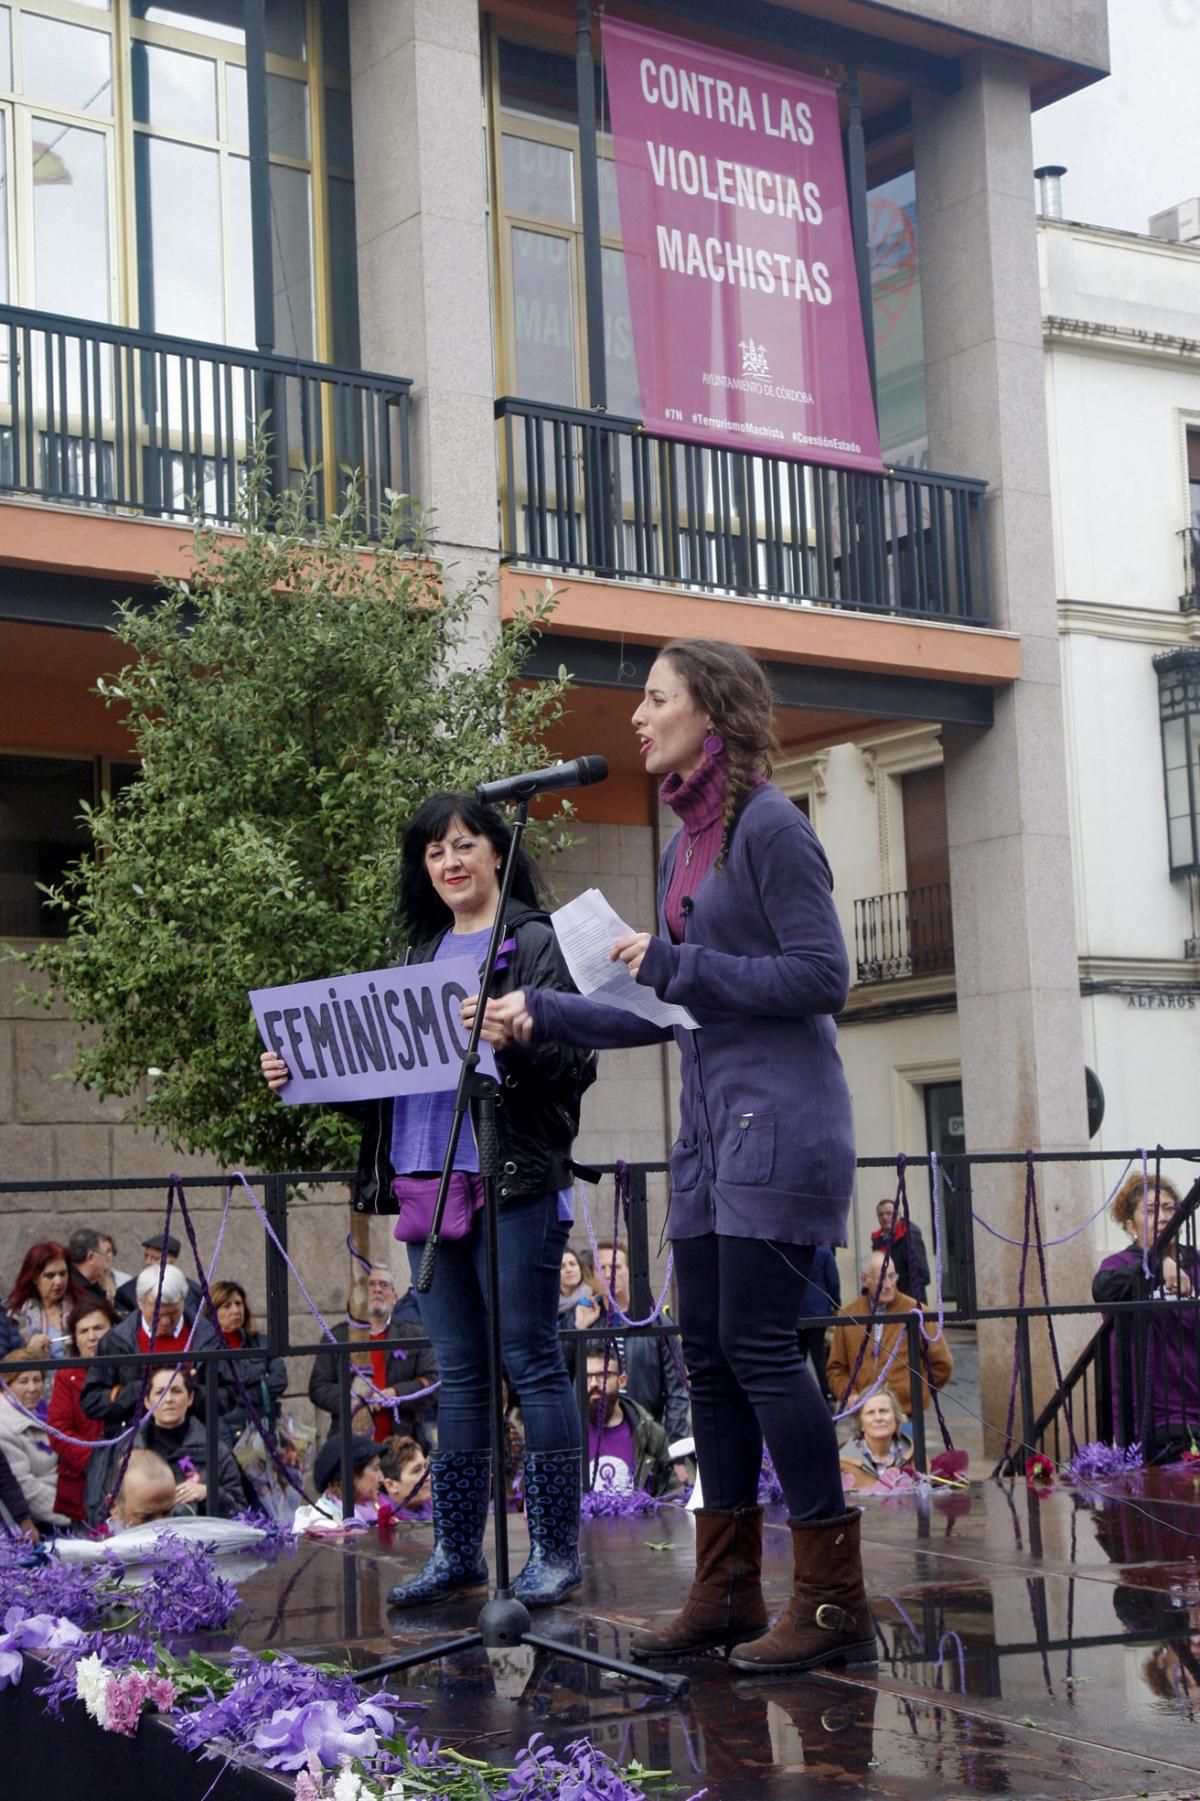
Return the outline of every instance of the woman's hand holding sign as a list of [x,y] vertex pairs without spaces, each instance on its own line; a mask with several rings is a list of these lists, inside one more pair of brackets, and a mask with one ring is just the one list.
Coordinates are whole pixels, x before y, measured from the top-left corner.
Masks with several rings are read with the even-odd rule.
[[291,1078],[291,1072],[283,1058],[273,1051],[268,1050],[261,1053],[260,1060],[262,1075],[273,1092],[278,1093]]
[[[508,995],[488,1000],[480,1036],[496,1050],[503,1050],[514,1041],[526,1042],[532,1037],[533,1021],[527,1007],[523,990],[516,990]],[[460,1017],[463,1024],[469,1033],[475,1018],[479,998],[476,994],[461,1003]]]

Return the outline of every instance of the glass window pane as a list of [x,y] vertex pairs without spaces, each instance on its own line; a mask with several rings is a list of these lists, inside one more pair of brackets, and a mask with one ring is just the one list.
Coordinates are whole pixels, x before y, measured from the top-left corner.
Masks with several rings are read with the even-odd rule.
[[601,229],[602,235],[618,237],[622,236],[617,189],[615,162],[609,157],[602,156],[597,158]]
[[353,148],[351,102],[350,94],[345,90],[326,86],[325,91],[327,159],[329,167],[347,171],[353,170]]
[[231,64],[226,64],[226,94],[227,116],[226,139],[232,145],[248,148],[248,107],[245,69]]
[[32,122],[32,185],[34,224],[34,304],[42,310],[101,320],[110,319],[108,148],[104,133],[36,117]]
[[94,769],[91,762],[3,755],[0,759],[0,936],[65,936],[67,916],[46,906],[37,884],[59,884],[68,866],[87,850],[89,839],[80,817],[81,805],[94,799]]
[[224,336],[223,258],[218,153],[139,134],[134,141],[138,197],[141,328],[220,344]]
[[321,10],[323,51],[326,68],[349,73],[350,55],[347,0],[324,0]]
[[238,44],[244,43],[244,30],[242,24],[242,0],[177,0],[175,5],[156,4],[154,0],[131,0],[131,11],[134,18],[165,25]]
[[269,53],[301,61],[306,59],[305,0],[266,0],[266,46]]
[[499,72],[501,105],[503,110],[536,118],[547,118],[574,126],[577,119],[577,89],[574,57],[557,52],[503,39],[499,43]]
[[9,7],[0,5],[0,90],[7,92],[12,91],[11,32],[11,12]]
[[332,354],[334,363],[341,367],[356,368],[360,366],[360,355],[357,272],[357,247],[354,188],[352,181],[330,176],[328,184],[330,255],[333,311],[333,335]]
[[516,392],[520,397],[562,404],[575,404],[576,398],[572,310],[572,281],[570,245],[561,238],[517,228],[512,234]]
[[131,47],[134,119],[189,136],[212,138],[217,137],[216,64],[211,60],[134,40]]
[[278,165],[271,167],[272,254],[277,348],[282,353],[310,359],[314,353],[313,292],[311,234],[310,177],[306,172]]
[[618,415],[640,418],[642,412],[626,278],[624,252],[605,246],[602,250],[602,280],[608,396],[608,411]]
[[0,109],[0,304],[8,304],[10,298],[8,239],[8,185],[6,128],[8,115],[6,109]]
[[502,155],[505,210],[569,224],[575,221],[574,157],[571,151],[558,145],[543,143],[512,134],[503,134]]
[[229,213],[228,229],[231,299],[231,313],[227,333],[227,342],[252,349],[256,345],[253,281],[249,164],[246,159],[230,157],[227,166]]
[[111,36],[106,32],[83,27],[25,12],[22,19],[22,61],[23,91],[28,98],[43,104],[50,103],[105,115],[112,114]]
[[267,100],[269,145],[271,153],[305,160],[309,157],[308,90],[305,83],[288,78],[267,74]]

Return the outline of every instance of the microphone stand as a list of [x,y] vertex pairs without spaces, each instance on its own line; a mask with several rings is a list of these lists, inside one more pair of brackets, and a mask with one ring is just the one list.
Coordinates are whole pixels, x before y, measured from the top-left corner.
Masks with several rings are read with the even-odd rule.
[[505,1444],[499,1299],[497,1081],[478,1072],[481,1029],[500,948],[506,933],[506,914],[515,875],[516,861],[528,819],[529,795],[518,796],[510,845],[500,880],[497,910],[480,979],[479,1000],[459,1075],[453,1115],[432,1222],[414,1287],[420,1295],[429,1291],[435,1273],[443,1215],[461,1131],[470,1106],[474,1101],[482,1188],[488,1301],[489,1390],[496,1577],[495,1591],[480,1612],[475,1630],[354,1672],[360,1681],[419,1666],[476,1646],[488,1649],[526,1645],[646,1683],[671,1695],[683,1695],[689,1686],[688,1677],[628,1663],[531,1631],[529,1612],[511,1588],[505,1480]]

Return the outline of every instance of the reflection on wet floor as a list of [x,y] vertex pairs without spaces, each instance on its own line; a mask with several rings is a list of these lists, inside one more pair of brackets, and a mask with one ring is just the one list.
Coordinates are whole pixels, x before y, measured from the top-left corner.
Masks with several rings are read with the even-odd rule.
[[[965,1793],[1103,1797],[1200,1794],[1200,1483],[1185,1470],[1146,1472],[1087,1497],[1063,1488],[1041,1497],[1018,1485],[976,1484],[967,1495],[867,1501],[863,1547],[881,1651],[877,1672],[745,1679],[714,1657],[690,1664],[690,1693],[675,1701],[596,1668],[524,1651],[494,1659],[474,1648],[391,1679],[393,1687],[425,1705],[421,1729],[465,1750],[501,1759],[538,1730],[560,1745],[584,1731],[612,1755],[673,1773],[682,1798],[706,1786],[712,1801],[768,1801],[794,1795],[960,1796]],[[244,1585],[255,1616],[237,1632],[241,1643],[327,1656],[344,1648],[359,1666],[474,1629],[478,1603],[388,1617],[386,1590],[427,1554],[428,1528],[408,1528],[344,1548],[308,1543]],[[569,1605],[535,1618],[536,1631],[622,1657],[634,1625],[676,1607],[690,1577],[694,1527],[685,1513],[669,1510],[647,1520],[597,1520],[585,1527],[585,1588]],[[783,1602],[790,1562],[790,1539],[781,1520],[768,1524],[764,1575],[771,1600]],[[513,1521],[513,1559],[524,1555],[521,1521]]]

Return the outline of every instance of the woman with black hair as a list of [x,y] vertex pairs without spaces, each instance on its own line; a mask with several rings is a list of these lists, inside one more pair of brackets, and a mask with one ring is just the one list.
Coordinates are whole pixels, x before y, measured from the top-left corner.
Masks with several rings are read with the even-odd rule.
[[[526,1444],[525,1491],[531,1551],[512,1587],[526,1606],[553,1605],[579,1585],[580,1422],[559,1339],[557,1317],[561,1261],[572,1223],[571,1153],[582,1093],[595,1077],[595,1054],[562,1046],[516,1044],[496,1057],[503,1091],[498,1109],[500,1314],[504,1367],[520,1396]],[[485,1585],[488,1574],[482,1552],[491,1478],[486,1281],[478,1153],[473,1129],[464,1129],[456,1151],[454,1179],[432,1288],[420,1298],[421,1319],[433,1343],[440,1373],[439,1446],[431,1465],[435,1548],[422,1570],[388,1596],[391,1606],[426,1605]],[[401,857],[400,903],[412,964],[467,956],[482,968],[499,901],[499,879],[512,831],[501,815],[466,792],[436,795],[422,805],[406,830]],[[353,1110],[364,1123],[355,1205],[365,1211],[400,1214],[396,1234],[407,1241],[414,1278],[421,1262],[423,1234],[405,1224],[408,1209],[427,1218],[450,1133],[454,1096],[446,1092],[372,1101]],[[535,867],[520,850],[493,989],[499,996],[525,986],[570,991],[572,986],[541,900]],[[284,1060],[269,1051],[261,1059],[265,1079],[278,1092],[290,1077]]]

